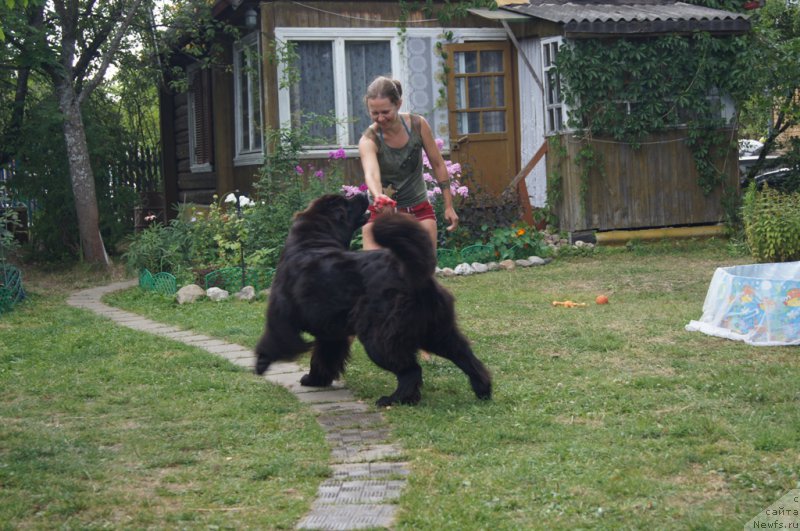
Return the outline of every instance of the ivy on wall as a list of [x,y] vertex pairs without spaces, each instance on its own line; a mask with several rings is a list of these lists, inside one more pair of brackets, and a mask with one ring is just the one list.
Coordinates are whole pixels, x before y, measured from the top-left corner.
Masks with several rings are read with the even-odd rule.
[[562,79],[564,100],[571,109],[569,125],[590,138],[596,135],[609,136],[618,141],[638,146],[648,135],[679,126],[687,129],[687,143],[693,152],[701,187],[707,194],[723,182],[723,172],[713,164],[714,155],[736,139],[717,133],[727,122],[720,114],[723,97],[730,96],[735,103],[744,98],[749,84],[748,77],[749,37],[745,36],[712,37],[709,33],[700,32],[690,35],[673,35],[632,39],[585,39],[566,42],[561,48],[557,62],[557,70]]

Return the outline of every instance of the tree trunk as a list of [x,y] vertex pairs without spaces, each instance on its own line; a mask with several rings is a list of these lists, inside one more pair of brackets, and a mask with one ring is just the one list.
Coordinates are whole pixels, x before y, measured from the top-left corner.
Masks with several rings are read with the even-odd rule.
[[70,176],[78,221],[79,234],[84,260],[89,264],[108,267],[109,262],[99,229],[99,215],[97,203],[94,178],[91,166],[80,106],[72,87],[65,81],[58,86],[60,108],[64,118],[63,126],[68,156]]

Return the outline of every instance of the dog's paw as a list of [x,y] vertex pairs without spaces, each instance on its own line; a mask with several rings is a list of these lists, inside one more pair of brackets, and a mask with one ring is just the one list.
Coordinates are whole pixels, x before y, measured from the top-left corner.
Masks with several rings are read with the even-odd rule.
[[326,387],[331,386],[332,380],[316,377],[309,373],[305,375],[300,378],[300,383],[302,386],[313,387]]
[[380,408],[383,408],[391,406],[393,402],[392,402],[391,398],[387,396],[383,396],[376,401],[376,406]]
[[394,395],[388,396],[384,396],[377,400],[375,405],[378,407],[388,407],[394,404],[415,405],[419,403],[421,399],[421,395],[418,393],[409,396],[403,397],[398,397]]
[[482,384],[473,386],[473,389],[478,399],[485,400],[490,400],[492,394],[491,383],[487,384]]
[[267,371],[269,367],[270,363],[266,361],[259,358],[254,368],[254,373],[259,376],[263,375]]

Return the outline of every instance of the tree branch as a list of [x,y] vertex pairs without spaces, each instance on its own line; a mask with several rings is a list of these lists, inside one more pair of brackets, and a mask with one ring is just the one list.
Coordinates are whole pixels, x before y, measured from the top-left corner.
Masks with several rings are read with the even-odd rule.
[[143,1],[144,0],[134,0],[134,1],[121,24],[118,27],[103,55],[100,66],[95,74],[92,78],[83,88],[78,95],[78,103],[81,104],[101,82],[110,63],[114,54],[118,51],[119,46]]

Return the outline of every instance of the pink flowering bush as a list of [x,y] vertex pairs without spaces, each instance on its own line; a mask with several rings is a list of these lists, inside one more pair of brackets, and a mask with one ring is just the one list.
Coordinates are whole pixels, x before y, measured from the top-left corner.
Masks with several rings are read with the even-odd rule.
[[[450,190],[453,198],[465,198],[469,197],[469,188],[460,182],[462,169],[460,163],[455,163],[449,160],[445,160],[448,175],[450,179]],[[438,198],[442,193],[440,186],[432,172],[432,167],[426,154],[423,150],[423,177],[428,188],[428,200],[436,206]],[[440,151],[444,144],[443,140],[436,138],[436,144]]]

